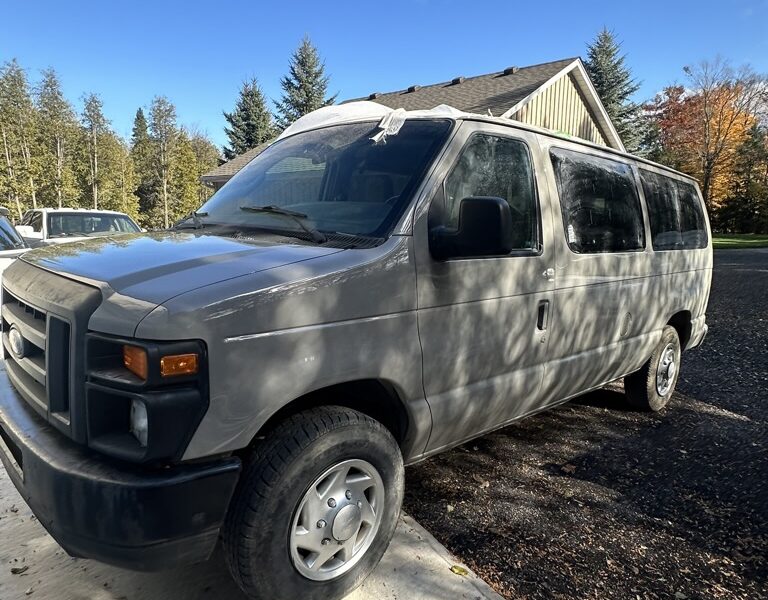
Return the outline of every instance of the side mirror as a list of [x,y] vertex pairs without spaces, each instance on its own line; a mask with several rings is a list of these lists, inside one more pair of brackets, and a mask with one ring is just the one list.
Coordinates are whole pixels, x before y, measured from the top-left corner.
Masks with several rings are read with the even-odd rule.
[[480,256],[492,256],[508,254],[513,249],[512,238],[513,231],[511,209],[503,198],[479,196],[465,198],[460,202],[458,227],[454,229],[440,225],[430,230],[430,251],[433,257],[439,260]]
[[31,226],[27,225],[17,225],[16,229],[18,233],[30,247],[35,247],[39,246],[42,242],[42,232],[35,232]]
[[23,237],[38,238],[42,237],[39,232],[35,232],[31,226],[27,225],[17,225],[15,228],[19,234]]

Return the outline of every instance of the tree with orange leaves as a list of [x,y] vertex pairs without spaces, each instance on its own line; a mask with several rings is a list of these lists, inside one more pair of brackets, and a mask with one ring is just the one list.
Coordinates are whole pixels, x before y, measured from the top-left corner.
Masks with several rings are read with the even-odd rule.
[[719,59],[683,69],[690,85],[668,87],[646,108],[652,114],[656,127],[657,136],[654,158],[698,178],[709,211],[717,211],[728,194],[732,182],[736,154],[749,135],[751,128],[755,125],[768,104],[768,84],[766,78],[757,74],[749,67],[734,68],[726,61]]

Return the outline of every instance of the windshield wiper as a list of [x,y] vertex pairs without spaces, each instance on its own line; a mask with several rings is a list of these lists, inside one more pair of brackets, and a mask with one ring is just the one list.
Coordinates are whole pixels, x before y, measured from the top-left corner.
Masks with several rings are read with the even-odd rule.
[[[207,217],[209,213],[205,212],[199,212],[193,211],[189,214],[173,225],[173,229],[201,229],[206,225],[202,222],[201,217]],[[192,220],[192,227],[188,226],[180,227],[183,223]]]
[[265,206],[239,206],[240,210],[256,213],[270,214],[280,216],[288,217],[300,226],[311,238],[315,243],[325,243],[328,239],[323,233],[307,224],[308,215],[298,212],[271,205]]

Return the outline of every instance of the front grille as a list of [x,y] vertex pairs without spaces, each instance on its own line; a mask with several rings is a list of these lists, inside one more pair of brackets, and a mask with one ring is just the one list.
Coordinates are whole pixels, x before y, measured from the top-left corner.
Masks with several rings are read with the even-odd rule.
[[[12,382],[21,395],[40,413],[47,418],[54,417],[65,424],[69,424],[69,367],[68,363],[70,328],[67,322],[33,305],[3,289],[1,314],[2,318],[2,341],[5,349],[6,369]],[[19,356],[13,349],[10,339],[10,331],[12,327],[16,328],[25,340],[23,356]]]

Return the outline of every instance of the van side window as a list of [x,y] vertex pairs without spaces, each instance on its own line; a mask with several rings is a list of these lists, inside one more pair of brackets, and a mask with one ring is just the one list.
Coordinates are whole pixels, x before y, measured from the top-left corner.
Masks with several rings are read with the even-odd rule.
[[457,227],[461,199],[475,196],[490,196],[504,199],[511,207],[515,249],[534,249],[537,244],[537,230],[536,201],[532,163],[528,148],[522,141],[488,134],[475,134],[471,138],[445,182],[445,212],[443,222],[449,227]]
[[654,250],[665,250],[682,249],[683,243],[680,228],[678,193],[676,181],[668,177],[640,169],[640,175],[645,198],[648,209],[650,224],[652,246]]
[[641,250],[645,247],[644,225],[639,197],[635,185],[631,167],[625,163],[563,149],[552,149],[550,153],[555,172],[568,245],[574,253],[599,253]]
[[653,250],[667,250],[704,248],[707,244],[706,222],[697,191],[694,186],[665,176],[640,169],[640,175],[649,214],[652,237]]
[[680,229],[684,248],[688,249],[705,248],[708,242],[706,228],[706,222],[702,207],[701,201],[695,187],[689,183],[678,182],[678,195],[680,206]]

